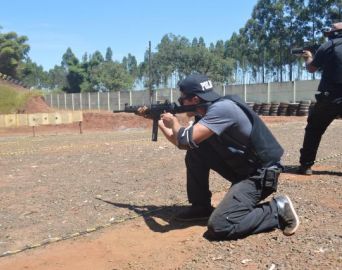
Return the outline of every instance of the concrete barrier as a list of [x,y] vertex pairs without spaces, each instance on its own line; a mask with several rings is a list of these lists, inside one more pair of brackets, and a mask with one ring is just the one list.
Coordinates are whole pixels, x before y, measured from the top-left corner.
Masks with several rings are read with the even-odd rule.
[[0,128],[12,128],[19,127],[28,126],[33,128],[33,133],[35,136],[35,127],[45,125],[52,125],[69,124],[77,122],[79,123],[80,133],[82,133],[82,127],[83,115],[82,111],[74,111],[72,112],[45,113],[25,114],[6,114],[0,115]]

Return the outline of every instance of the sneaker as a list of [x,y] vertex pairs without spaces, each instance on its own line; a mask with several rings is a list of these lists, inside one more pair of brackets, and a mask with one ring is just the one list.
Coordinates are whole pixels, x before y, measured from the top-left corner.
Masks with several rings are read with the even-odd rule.
[[297,172],[298,174],[307,175],[312,175],[313,173],[311,167],[312,166],[306,166],[302,165],[298,167]]
[[176,215],[174,219],[178,221],[188,222],[197,221],[203,221],[208,220],[214,209],[212,206],[207,206],[209,207],[203,206],[190,206],[190,207],[177,215]]
[[292,203],[289,197],[285,195],[281,195],[274,198],[277,204],[279,220],[280,226],[283,231],[283,234],[287,236],[294,234],[298,227],[300,222]]

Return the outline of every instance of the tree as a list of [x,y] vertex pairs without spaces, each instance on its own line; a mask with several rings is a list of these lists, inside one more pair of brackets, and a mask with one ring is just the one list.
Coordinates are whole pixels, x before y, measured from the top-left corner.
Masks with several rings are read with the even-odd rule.
[[154,54],[154,61],[155,65],[158,65],[158,72],[154,72],[154,77],[155,77],[154,81],[158,81],[166,86],[173,73],[178,73],[178,77],[182,76],[180,69],[184,60],[184,53],[185,49],[190,47],[190,43],[188,39],[184,37],[175,35],[170,33],[171,34],[164,35],[161,41],[157,46],[158,53]]
[[110,62],[108,61],[113,61],[112,56],[113,58],[113,53],[111,48],[109,46],[106,51],[105,57],[105,61],[106,61]]
[[11,76],[16,78],[17,70],[16,70],[20,63],[22,61],[26,58],[30,48],[28,44],[25,43],[29,40],[26,36],[18,36],[18,34],[14,32],[7,33],[0,33],[0,72]]
[[79,61],[72,51],[69,47],[64,55],[63,54],[62,61],[62,67],[66,70],[67,74],[66,76],[67,82],[67,86],[65,86],[63,90],[69,93],[79,93],[81,90],[81,85],[85,79],[86,75],[85,71],[80,64]]
[[84,53],[82,57],[82,64],[89,62],[88,61],[88,54],[86,53]]
[[127,57],[125,56],[122,60],[122,64],[124,68],[129,74],[135,78],[137,78],[138,74],[138,68],[137,61],[135,57],[129,53]]
[[329,8],[327,17],[329,22],[333,23],[340,22],[342,21],[342,2],[338,0],[334,1],[333,2]]
[[68,93],[80,93],[81,91],[81,85],[83,82],[85,78],[86,74],[85,74],[83,69],[79,65],[69,66],[68,72],[66,78],[67,78],[68,86],[63,89],[64,90]]
[[79,61],[72,51],[71,48],[68,48],[66,52],[63,54],[62,59],[61,65],[66,69],[67,69],[72,66],[75,66],[79,64]]
[[[241,28],[239,34],[235,33],[234,33],[229,41],[225,43],[225,52],[224,54],[227,59],[231,58],[235,60],[231,63],[234,65],[235,73],[235,82],[242,79],[242,81],[244,81],[245,75],[248,69],[248,64],[251,58],[252,58],[250,53],[249,44],[246,34],[244,34],[245,29]],[[241,72],[242,77],[237,75]]]
[[310,28],[310,32],[308,33],[309,39],[312,43],[322,42],[322,37],[321,30],[323,27],[325,23],[328,18],[328,11],[334,1],[330,0],[308,0],[308,3],[306,8],[307,10],[307,17],[308,25]]
[[[283,5],[284,21],[286,36],[285,43],[287,47],[291,48],[297,46],[303,46],[303,37],[305,26],[305,22],[302,15],[303,11],[304,4],[304,0],[283,0],[284,6]],[[297,57],[291,55],[290,50],[286,50],[285,52],[284,64],[289,66],[289,70],[288,68],[289,74],[289,80],[292,81],[293,79],[293,65],[296,63]]]
[[89,67],[92,68],[96,67],[97,66],[103,62],[104,62],[104,59],[101,53],[102,52],[96,51],[95,50],[94,54],[89,57]]
[[42,66],[35,64],[29,57],[25,62],[21,62],[18,67],[17,71],[18,79],[19,79],[26,84],[25,85],[39,89],[46,88],[49,86],[48,79],[48,73],[44,71]]
[[63,67],[55,65],[54,68],[49,70],[48,75],[48,79],[49,87],[53,89],[65,89],[68,85],[67,78],[67,74],[66,70]]
[[124,68],[120,63],[111,61],[113,62],[103,62],[98,65],[92,69],[89,75],[89,81],[82,84],[82,92],[97,92],[127,90],[131,89],[133,85],[134,79]]
[[223,40],[220,40],[216,42],[215,46],[211,43],[209,50],[213,56],[214,57],[213,62],[212,74],[211,77],[212,77],[214,81],[218,82],[227,83],[232,81],[232,76],[235,63],[235,60],[229,57],[225,57],[225,44]]
[[206,47],[206,45],[203,37],[199,37],[198,42],[198,46],[202,47]]

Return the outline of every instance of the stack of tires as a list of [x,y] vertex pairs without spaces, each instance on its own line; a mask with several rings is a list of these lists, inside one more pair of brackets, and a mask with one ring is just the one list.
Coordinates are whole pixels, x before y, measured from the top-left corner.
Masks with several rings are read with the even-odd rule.
[[299,103],[299,107],[297,113],[298,116],[308,116],[309,112],[310,104],[311,104],[311,100],[304,100]]
[[279,105],[278,110],[278,116],[285,116],[287,115],[287,111],[289,106],[289,103],[285,102],[281,102]]
[[253,107],[253,109],[256,114],[260,115],[261,108],[261,104],[259,103],[255,103]]
[[315,103],[309,100],[305,100],[298,103],[279,102],[281,103],[276,102],[268,103],[261,103],[247,102],[247,105],[259,115],[266,116],[270,115],[271,116],[307,116],[309,115],[309,111],[311,110]]
[[297,116],[298,106],[299,108],[299,103],[290,103],[288,107],[287,114],[289,116]]
[[260,111],[261,109],[260,114],[260,115],[264,116],[268,116],[270,112],[270,110],[271,104],[267,103],[263,103],[262,102],[261,107]]
[[278,115],[278,111],[279,107],[280,104],[276,102],[272,102],[270,106],[270,110],[269,115],[272,116],[276,116]]

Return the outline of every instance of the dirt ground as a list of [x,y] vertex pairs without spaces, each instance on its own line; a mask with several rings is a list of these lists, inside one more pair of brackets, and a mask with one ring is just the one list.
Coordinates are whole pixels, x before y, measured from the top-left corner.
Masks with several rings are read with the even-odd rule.
[[[15,254],[0,258],[0,270],[24,269],[39,270],[46,269],[81,270],[147,269],[341,269],[341,205],[342,147],[342,120],[334,121],[324,136],[317,157],[322,160],[314,166],[314,174],[310,176],[299,176],[289,172],[281,174],[278,193],[286,193],[291,197],[300,217],[301,224],[295,236],[286,237],[279,230],[251,236],[237,241],[210,242],[202,236],[206,229],[205,224],[187,224],[174,221],[172,217],[187,205],[185,183],[184,151],[177,150],[160,135],[158,142],[151,142],[151,122],[133,115],[89,112],[84,115],[83,134],[79,134],[78,125],[38,127],[34,138],[30,128],[0,130],[0,255],[12,250]],[[289,170],[297,163],[305,125],[306,117],[264,117],[265,121],[285,149],[283,162]],[[214,194],[213,205],[217,204],[229,187],[229,183],[213,172],[209,183]]]

